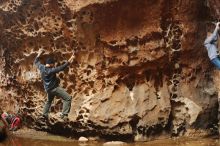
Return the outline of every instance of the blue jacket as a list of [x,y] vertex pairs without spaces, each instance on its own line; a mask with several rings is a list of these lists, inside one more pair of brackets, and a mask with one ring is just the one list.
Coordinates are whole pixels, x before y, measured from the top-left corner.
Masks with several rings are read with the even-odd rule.
[[218,29],[217,26],[211,36],[207,37],[204,43],[205,46],[208,52],[208,55],[210,59],[211,60],[217,57],[218,57],[218,50],[217,46],[218,36]]
[[59,86],[59,78],[56,77],[56,73],[57,73],[64,70],[69,64],[68,62],[67,62],[60,66],[52,68],[46,67],[46,66],[41,64],[38,57],[36,57],[34,63],[40,71],[42,79],[43,79],[43,83],[45,91],[47,91],[47,92]]

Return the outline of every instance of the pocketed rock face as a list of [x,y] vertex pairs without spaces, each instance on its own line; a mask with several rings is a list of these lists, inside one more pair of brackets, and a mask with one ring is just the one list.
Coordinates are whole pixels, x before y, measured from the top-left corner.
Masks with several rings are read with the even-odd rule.
[[210,11],[212,15],[215,19],[219,20],[220,16],[220,8],[219,10],[220,2],[217,0],[210,0],[208,1],[207,2],[207,6],[210,7]]
[[[1,59],[0,64],[1,68],[0,73],[1,82],[0,87],[0,101],[2,110],[19,111],[24,115],[25,123],[31,128],[48,131],[53,133],[71,136],[81,135],[88,136],[97,136],[116,139],[129,138],[133,137],[137,140],[147,140],[152,137],[158,137],[164,133],[172,135],[183,135],[188,129],[195,128],[205,129],[217,121],[217,94],[212,77],[213,71],[207,57],[207,53],[203,46],[206,33],[206,21],[210,18],[206,1],[196,0],[192,1],[188,0],[135,0],[87,0],[83,1],[77,0],[19,0],[15,1],[0,1],[0,51]],[[61,84],[73,98],[68,122],[61,121],[56,114],[62,110],[62,99],[56,98],[52,107],[49,121],[43,122],[39,120],[46,97],[39,74],[33,65],[33,61],[40,47],[47,51],[41,59],[42,63],[49,54],[58,61],[57,65],[62,64],[64,60],[71,56],[72,52],[76,52],[76,61],[63,72],[58,75],[61,79]]]

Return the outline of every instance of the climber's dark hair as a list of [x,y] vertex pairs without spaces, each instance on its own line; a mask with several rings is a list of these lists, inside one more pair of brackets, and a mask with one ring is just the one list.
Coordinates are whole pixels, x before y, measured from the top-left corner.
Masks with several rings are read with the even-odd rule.
[[46,64],[55,64],[55,60],[53,58],[49,57],[48,59],[47,57]]

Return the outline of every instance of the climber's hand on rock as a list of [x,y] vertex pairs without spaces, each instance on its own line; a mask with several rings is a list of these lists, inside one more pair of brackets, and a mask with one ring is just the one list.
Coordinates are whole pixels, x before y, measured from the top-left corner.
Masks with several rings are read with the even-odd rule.
[[71,63],[72,63],[75,57],[74,53],[69,59],[68,62]]
[[38,57],[40,57],[45,51],[42,49],[40,49],[38,53]]
[[217,22],[216,25],[216,26],[219,30],[220,26],[220,22]]

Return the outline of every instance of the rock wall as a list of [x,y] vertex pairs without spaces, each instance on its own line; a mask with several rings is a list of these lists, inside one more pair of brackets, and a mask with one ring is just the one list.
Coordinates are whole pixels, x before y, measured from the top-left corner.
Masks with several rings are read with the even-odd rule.
[[[98,136],[106,138],[133,138],[137,140],[146,140],[166,134],[171,135],[183,135],[190,129],[206,129],[217,122],[217,110],[218,106],[217,97],[218,93],[214,84],[213,67],[210,63],[203,42],[206,36],[207,22],[216,18],[218,13],[211,4],[216,0],[207,1],[203,0],[109,0],[16,0],[2,0],[0,4],[0,53],[1,57],[0,64],[1,68],[0,73],[0,103],[3,110],[22,113],[27,127],[48,131],[53,133],[71,136],[83,135],[88,136]],[[55,57],[58,66],[71,56],[72,52],[76,52],[76,60],[63,72],[59,74],[61,84],[73,98],[68,122],[63,122],[57,118],[57,113],[61,111],[62,103],[60,98],[56,98],[51,109],[50,120],[46,123],[39,120],[46,97],[38,71],[33,65],[33,61],[40,47],[47,51],[41,59],[42,64],[49,55]]]

